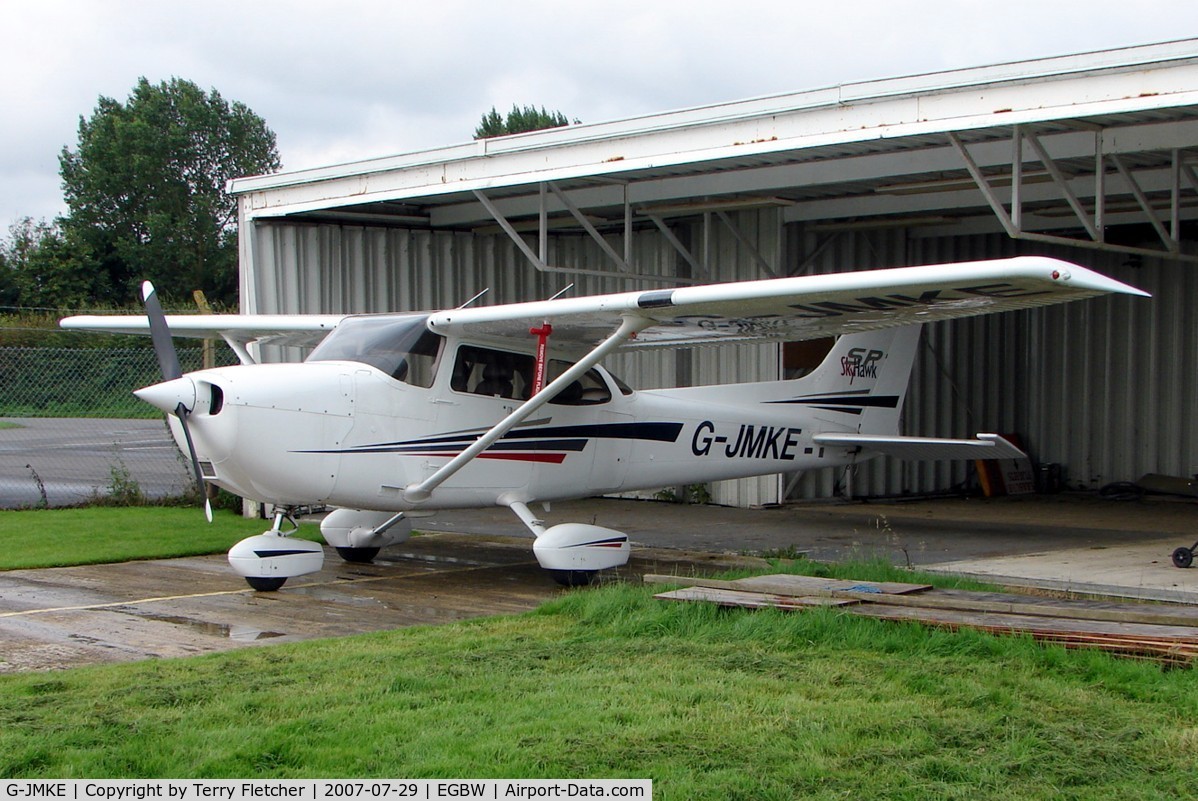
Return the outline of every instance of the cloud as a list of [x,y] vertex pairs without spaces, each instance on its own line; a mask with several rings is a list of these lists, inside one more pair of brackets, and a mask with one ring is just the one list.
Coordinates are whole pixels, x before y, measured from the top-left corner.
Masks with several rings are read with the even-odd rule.
[[75,145],[78,118],[90,114],[101,94],[124,100],[141,75],[156,83],[177,75],[250,106],[277,134],[285,169],[301,168],[469,141],[479,117],[493,105],[504,112],[514,104],[543,106],[589,123],[842,83],[1165,40],[1198,33],[1198,5],[1172,2],[1032,2],[1028,0],[895,3],[890,0],[855,0],[821,5],[774,0],[740,4],[707,0],[575,0],[569,3],[531,0],[487,4],[461,0],[416,3],[358,0],[332,5],[323,0],[210,0],[199,3],[147,3],[134,0],[48,0],[41,3],[0,3],[0,28],[8,34],[0,55],[0,103],[6,111],[6,125],[0,127],[0,226],[20,216],[49,217],[61,210],[57,157],[61,148]]

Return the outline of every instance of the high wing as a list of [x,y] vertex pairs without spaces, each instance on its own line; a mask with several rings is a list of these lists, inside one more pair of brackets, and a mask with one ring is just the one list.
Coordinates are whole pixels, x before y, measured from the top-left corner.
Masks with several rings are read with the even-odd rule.
[[[166,320],[172,336],[206,339],[225,339],[244,362],[250,359],[243,346],[254,342],[300,346],[314,346],[348,315],[273,315],[197,314],[193,315],[167,315]],[[150,335],[150,325],[147,316],[84,316],[65,317],[59,324],[64,329],[119,334]]]
[[1010,259],[864,271],[643,291],[444,311],[430,316],[429,328],[442,333],[527,341],[529,325],[552,324],[554,346],[573,345],[585,349],[605,339],[624,318],[633,317],[648,323],[625,348],[654,348],[771,340],[792,342],[874,329],[1046,305],[1111,293],[1147,296],[1145,292],[1068,262],[1045,257],[1019,257]]
[[[607,355],[621,347],[681,347],[705,344],[770,340],[802,340],[985,313],[1028,308],[1109,293],[1147,295],[1141,291],[1071,263],[1044,257],[1021,257],[1016,259],[879,270],[678,288],[445,311],[431,315],[427,325],[435,332],[528,342],[529,327],[551,323],[555,346],[574,345],[584,354],[573,366],[423,481],[405,488],[405,498],[417,503],[428,498],[433,490]],[[962,442],[912,442],[894,438],[886,441],[839,441],[844,447],[901,451],[956,449]],[[997,456],[999,443],[987,442],[982,447]]]
[[[796,341],[888,327],[1039,306],[1113,293],[1147,296],[1145,292],[1068,262],[1045,257],[1019,257],[1010,259],[864,271],[642,291],[441,311],[430,315],[429,328],[440,333],[528,342],[528,327],[551,323],[555,347],[573,347],[586,351],[609,336],[625,318],[637,318],[638,334],[624,348],[657,348],[758,341]],[[166,320],[174,337],[224,338],[241,356],[250,342],[313,346],[348,315],[216,315],[169,315]],[[149,335],[149,323],[145,316],[73,316],[60,321],[63,329]]]

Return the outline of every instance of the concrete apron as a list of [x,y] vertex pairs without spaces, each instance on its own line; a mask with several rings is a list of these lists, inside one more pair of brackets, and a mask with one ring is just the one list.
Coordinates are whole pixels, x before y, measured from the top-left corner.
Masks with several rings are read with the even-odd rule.
[[[0,672],[63,668],[85,664],[192,655],[244,647],[456,621],[528,610],[562,592],[534,562],[530,538],[508,509],[476,510],[420,521],[419,529],[436,532],[385,550],[374,565],[349,565],[328,549],[322,572],[290,580],[280,593],[255,593],[230,571],[224,555],[81,567],[0,572]],[[813,558],[835,561],[878,557],[924,570],[971,575],[999,583],[1137,598],[1198,603],[1198,569],[1177,570],[1169,559],[1174,547],[1193,544],[1198,526],[1198,505],[1186,503],[1124,504],[1055,498],[797,506],[751,510],[598,499],[554,506],[550,522],[584,521],[628,531],[634,542],[634,561],[617,576],[637,580],[644,573],[708,574],[737,567],[766,567],[756,554],[809,552]]]
[[[384,551],[373,565],[347,564],[326,547],[325,567],[318,573],[290,579],[280,592],[254,593],[229,567],[224,555],[51,569],[0,571],[0,673],[73,667],[81,665],[197,655],[259,645],[348,635],[420,625],[446,624],[478,617],[524,612],[564,593],[537,564],[530,550],[531,540],[438,534],[418,537]],[[611,577],[636,581],[645,573],[707,574],[739,567],[764,567],[762,559],[639,548],[630,564]]]
[[922,566],[928,572],[962,575],[1011,586],[1051,589],[1078,593],[1193,604],[1198,604],[1198,570],[1174,568],[1170,556],[1172,550],[1182,543],[1175,537],[1125,544],[1071,549],[1014,556],[954,561]]

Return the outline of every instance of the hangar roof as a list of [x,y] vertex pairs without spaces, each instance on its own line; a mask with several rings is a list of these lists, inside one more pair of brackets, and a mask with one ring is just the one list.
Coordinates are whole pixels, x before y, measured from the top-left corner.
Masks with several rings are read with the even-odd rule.
[[1136,250],[1107,242],[1106,226],[1140,222],[1156,230],[1152,251],[1181,256],[1181,223],[1198,215],[1198,38],[1165,43],[843,85],[600,123],[577,125],[326,167],[230,181],[245,220],[272,218],[440,229],[501,230],[603,230],[739,208],[782,206],[783,219],[832,226],[919,226],[930,232],[957,233],[1003,230],[1016,238],[1066,241],[1094,248]]

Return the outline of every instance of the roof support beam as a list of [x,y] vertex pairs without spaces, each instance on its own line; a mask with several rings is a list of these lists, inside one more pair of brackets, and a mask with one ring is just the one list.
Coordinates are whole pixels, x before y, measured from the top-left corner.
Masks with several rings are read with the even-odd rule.
[[642,213],[653,221],[666,239],[693,269],[702,276],[704,280],[709,279],[710,273],[706,266],[698,261],[669,228],[661,217],[641,209]]
[[1177,253],[1180,248],[1179,242],[1166,231],[1144,192],[1130,170],[1120,156],[1114,154],[1109,157],[1112,162],[1131,190],[1133,195],[1150,223],[1170,253]]
[[[615,273],[610,271],[575,268],[554,267],[547,264],[545,259],[532,249],[497,207],[492,200],[479,190],[472,190],[477,199],[487,210],[521,252],[538,271],[544,272],[595,276],[627,280],[643,281],[658,284],[692,284],[697,282],[688,279],[672,276],[658,276],[635,273]],[[547,253],[547,233],[546,228],[543,223],[540,232],[540,253]]]
[[1003,204],[996,194],[978,165],[955,132],[949,132],[947,136],[953,147],[957,151],[967,170],[1006,232],[1010,236],[1015,238],[1018,230]]
[[[684,198],[742,193],[766,194],[795,187],[835,185],[842,182],[867,181],[960,169],[959,152],[947,144],[914,150],[726,171],[708,175],[632,180],[627,187],[626,198],[636,206],[672,202]],[[1099,132],[1105,153],[1131,153],[1192,147],[1198,139],[1198,119],[1106,129]],[[1075,130],[1037,135],[1045,150],[1057,161],[1072,158],[1093,158],[1096,132]],[[455,203],[430,209],[431,225],[436,228],[470,225],[487,214],[474,203]],[[565,190],[575,205],[583,209],[624,203],[616,185],[581,187]],[[1009,165],[1013,162],[1010,141],[996,140],[969,145],[969,152],[981,168]],[[529,194],[496,201],[511,218],[538,213],[539,199],[531,184]],[[550,212],[565,210],[550,197]]]
[[[474,195],[490,214],[517,247],[534,266],[540,271],[548,272],[553,270],[527,243],[489,198],[482,192],[478,190],[473,190]],[[541,229],[542,251],[546,240],[544,228]]]
[[772,278],[778,278],[779,274],[760,252],[755,245],[744,236],[730,218],[727,213],[718,209],[715,213],[733,235],[737,242],[747,250],[765,274]]
[[[1184,172],[1180,148],[1172,148],[1173,162],[1168,174],[1168,188],[1170,192],[1171,232],[1165,228],[1143,188],[1119,153],[1103,152],[1109,140],[1100,129],[1095,133],[1094,216],[1089,214],[1066,176],[1036,135],[1017,126],[1013,132],[1011,206],[1009,212],[977,162],[955,132],[947,132],[947,137],[1002,228],[1013,239],[1149,256],[1169,256],[1186,262],[1198,262],[1198,255],[1181,254],[1179,234],[1181,217],[1180,176]],[[1060,192],[1090,238],[1086,239],[1029,231],[1023,205],[1026,198],[1023,169],[1023,144],[1025,140],[1051,177],[1053,184]],[[1164,245],[1164,249],[1124,246],[1106,242],[1104,226],[1107,222],[1107,200],[1106,162],[1108,158],[1123,179],[1147,221],[1152,225]],[[1191,168],[1186,174],[1192,183],[1198,184]]]
[[[547,186],[608,257],[614,262],[617,268],[627,273],[631,272],[631,267],[606,241],[585,216],[563,191],[554,182],[543,182],[541,186]],[[542,216],[545,212],[545,208],[542,204]]]
[[1053,181],[1064,197],[1093,241],[1102,241],[1102,235],[1092,219],[1070,187],[1068,182],[1059,167],[1044,148],[1034,133],[1024,131],[1023,136],[1031,147],[1037,157],[1048,171]]

